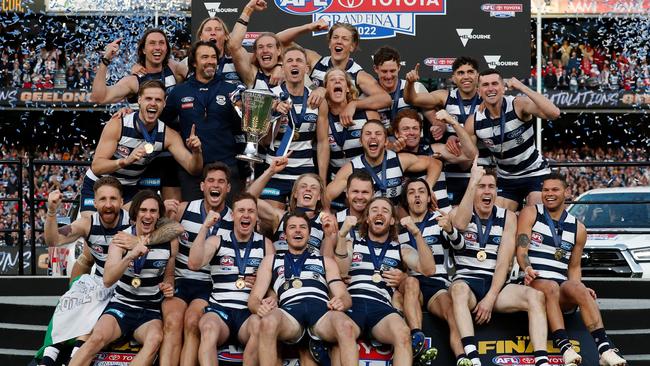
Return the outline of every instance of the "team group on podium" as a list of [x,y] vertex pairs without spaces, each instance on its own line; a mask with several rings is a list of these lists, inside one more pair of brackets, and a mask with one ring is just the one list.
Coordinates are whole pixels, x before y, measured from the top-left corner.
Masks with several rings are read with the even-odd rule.
[[[401,79],[399,51],[386,45],[375,51],[372,76],[350,57],[359,45],[359,34],[353,25],[319,21],[279,32],[258,34],[251,53],[241,46],[253,14],[264,16],[265,0],[250,0],[230,31],[220,18],[208,18],[202,23],[186,60],[177,62],[169,58],[170,45],[163,30],[148,29],[138,44],[138,62],[129,74],[108,87],[107,70],[121,47],[119,39],[107,45],[93,83],[92,100],[98,103],[129,101],[132,105],[107,121],[82,187],[82,215],[71,224],[58,229],[56,217],[63,195],[55,191],[49,195],[44,238],[51,247],[84,238],[84,251],[73,267],[71,291],[86,282],[111,294],[93,302],[96,310],[79,310],[66,326],[74,347],[69,365],[89,365],[98,351],[121,337],[135,339],[142,347],[131,364],[190,365],[217,365],[217,349],[224,344],[242,344],[244,365],[277,365],[287,352],[297,352],[301,364],[358,365],[358,337],[393,346],[394,366],[426,362],[422,311],[427,311],[448,323],[450,346],[460,366],[481,366],[473,325],[489,323],[493,312],[527,311],[536,366],[548,366],[547,337],[561,350],[565,365],[579,365],[582,359],[570,343],[562,313],[580,307],[580,313],[597,346],[601,365],[626,365],[608,340],[593,291],[581,283],[580,259],[586,240],[586,227],[566,210],[567,184],[563,176],[552,172],[535,145],[534,118],[556,119],[561,111],[543,96],[494,69],[480,70],[476,59],[457,57],[452,68],[453,89],[428,92],[419,81],[418,64]],[[255,167],[254,181],[245,182],[248,167],[235,158],[245,142],[238,112],[240,86],[272,92],[280,98],[273,104],[279,127],[259,144],[267,162]],[[328,29],[326,57],[295,44],[300,35]],[[60,354],[60,342],[43,347],[39,364],[52,365]],[[511,282],[509,270],[515,259],[520,269],[520,280]],[[518,96],[504,95],[507,88]]]

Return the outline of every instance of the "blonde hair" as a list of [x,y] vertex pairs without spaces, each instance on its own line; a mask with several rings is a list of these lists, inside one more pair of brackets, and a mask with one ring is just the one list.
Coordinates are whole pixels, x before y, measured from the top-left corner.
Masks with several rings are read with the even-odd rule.
[[[331,68],[325,73],[323,87],[327,88],[328,79],[331,74],[337,71],[343,73],[344,77],[345,77],[348,90],[346,94],[346,100],[349,102],[358,98],[359,93],[357,89],[352,80],[351,76],[346,72],[339,69]],[[326,93],[326,99],[328,99],[328,95]]]
[[321,211],[324,206],[330,206],[323,203],[327,201],[326,192],[326,187],[324,182],[318,174],[312,173],[304,173],[297,178],[292,188],[289,203],[289,211],[295,211],[297,207],[297,199],[295,196],[297,192],[298,186],[301,180],[305,178],[312,178],[316,180],[319,185],[320,197],[316,205],[316,211]]

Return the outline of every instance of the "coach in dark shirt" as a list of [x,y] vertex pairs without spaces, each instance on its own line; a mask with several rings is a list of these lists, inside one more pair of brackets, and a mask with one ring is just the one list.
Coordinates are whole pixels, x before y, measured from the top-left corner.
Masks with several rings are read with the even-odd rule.
[[[220,161],[228,165],[233,173],[231,180],[233,185],[232,192],[239,192],[239,169],[237,168],[235,135],[241,134],[241,121],[230,99],[230,94],[237,89],[235,85],[226,82],[215,76],[218,63],[219,52],[214,43],[205,41],[198,41],[191,47],[188,63],[192,75],[183,83],[175,87],[168,96],[166,106],[161,119],[179,129],[182,137],[187,139],[194,124],[196,128],[196,134],[202,142],[204,164]],[[188,201],[203,197],[200,190],[200,177],[193,177],[181,171],[181,183],[183,200]]]

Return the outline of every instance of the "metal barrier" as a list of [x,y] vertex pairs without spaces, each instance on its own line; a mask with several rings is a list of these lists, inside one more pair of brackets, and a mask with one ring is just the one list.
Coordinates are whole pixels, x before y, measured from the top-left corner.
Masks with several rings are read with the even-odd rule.
[[[36,215],[35,211],[37,202],[46,202],[48,198],[35,198],[35,194],[34,179],[36,166],[90,166],[91,162],[87,161],[47,160],[36,160],[30,156],[27,160],[27,164],[25,165],[22,158],[16,159],[0,160],[0,164],[13,165],[17,166],[18,171],[22,172],[25,167],[28,169],[29,185],[29,198],[25,197],[21,188],[21,198],[0,198],[0,202],[19,202],[18,209],[18,229],[2,229],[0,232],[18,232],[19,238],[19,275],[24,275],[24,263],[23,258],[25,242],[23,226],[24,226],[23,198],[28,203],[29,211],[29,223],[32,229],[30,237],[31,243],[31,275],[35,275],[36,271],[36,231],[41,232],[43,229],[36,229],[35,225]],[[650,167],[650,161],[637,161],[633,162],[627,161],[621,162],[611,161],[589,162],[559,162],[552,161],[548,164],[552,168],[569,167],[606,167],[611,166],[624,167],[643,166]],[[619,201],[615,202],[607,201],[580,201],[581,204],[600,204],[625,203],[646,204],[650,203],[650,201],[642,200],[644,201]],[[22,174],[17,174],[18,179],[17,182],[19,187],[23,187]],[[63,202],[72,203],[78,202],[78,199],[64,199]],[[576,203],[578,201],[567,201],[567,204]]]

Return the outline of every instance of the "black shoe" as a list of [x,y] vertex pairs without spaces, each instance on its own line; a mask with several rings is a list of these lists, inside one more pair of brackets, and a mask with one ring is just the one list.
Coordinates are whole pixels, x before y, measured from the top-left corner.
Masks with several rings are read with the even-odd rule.
[[310,338],[309,343],[309,350],[311,355],[315,361],[319,364],[323,366],[331,366],[331,360],[329,355],[328,348],[323,341]]

